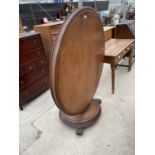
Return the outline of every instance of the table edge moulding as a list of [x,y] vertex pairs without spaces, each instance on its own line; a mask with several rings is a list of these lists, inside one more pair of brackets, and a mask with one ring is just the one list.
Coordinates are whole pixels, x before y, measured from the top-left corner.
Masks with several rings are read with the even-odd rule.
[[62,122],[76,129],[76,135],[83,135],[83,129],[95,123],[99,117],[101,112],[100,99],[94,99],[93,97],[97,89],[102,72],[103,63],[102,61],[104,57],[105,43],[102,24],[100,19],[97,13],[94,9],[88,7],[84,7],[73,12],[69,17],[63,24],[59,32],[55,42],[53,46],[53,50],[50,59],[50,75],[49,82],[52,95],[55,103],[60,110],[59,115]]

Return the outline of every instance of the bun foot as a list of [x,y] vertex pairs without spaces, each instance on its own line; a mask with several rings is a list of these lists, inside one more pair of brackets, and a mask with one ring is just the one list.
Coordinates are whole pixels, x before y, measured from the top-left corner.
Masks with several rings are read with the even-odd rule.
[[77,136],[78,135],[82,135],[83,133],[84,128],[86,128],[94,124],[97,120],[98,119],[101,112],[101,108],[100,106],[101,100],[99,99],[93,99],[89,104],[89,105],[86,111],[80,114],[74,115],[70,115],[66,114],[62,111],[60,110],[59,114],[61,121],[65,123],[65,124],[70,126],[74,128],[75,128]]
[[83,128],[77,128],[76,130],[76,134],[80,136],[83,135]]
[[97,102],[95,103],[101,104],[102,100],[101,102],[101,99],[93,99]]

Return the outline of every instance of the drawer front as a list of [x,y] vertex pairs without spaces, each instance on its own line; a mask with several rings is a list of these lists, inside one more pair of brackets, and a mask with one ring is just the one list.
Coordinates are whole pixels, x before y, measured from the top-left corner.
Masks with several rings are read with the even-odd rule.
[[20,89],[22,89],[30,85],[35,81],[46,75],[48,75],[49,69],[48,70],[48,65],[44,66],[38,69],[33,72],[30,73],[24,76],[20,77],[19,81],[19,85]]
[[110,39],[111,37],[112,39],[112,31],[110,30],[104,32],[105,41]]
[[116,57],[116,63],[118,63],[129,51],[130,50],[132,49],[130,48],[134,45],[131,46],[130,44],[129,46]]
[[19,100],[20,104],[23,104],[35,98],[39,95],[44,91],[49,88],[49,78],[50,77],[46,76],[41,79],[35,82],[29,87],[21,91],[20,91],[19,95],[20,93]]
[[53,32],[52,29],[50,34],[53,35],[57,35],[59,33],[59,29],[55,29]]
[[52,40],[55,41],[57,36],[57,34],[53,35],[55,34],[52,34]]
[[32,50],[27,53],[20,55],[19,62],[20,60],[20,65],[21,67],[30,63],[33,61],[38,60],[36,59],[40,59],[40,57],[44,57],[45,55],[44,50],[43,52],[43,48],[38,48],[33,50]]
[[55,41],[59,31],[59,27],[58,29],[52,29],[51,31],[51,35],[52,41]]
[[127,54],[127,51],[125,50],[121,52],[116,58],[116,63],[117,63],[122,59],[126,52]]
[[24,67],[25,71],[26,74],[31,72],[35,70],[37,67],[36,63],[34,62],[30,64],[29,64]]
[[19,45],[19,49],[20,53],[23,52],[25,52],[34,48],[36,48],[42,46],[42,44],[41,40],[40,35],[37,35],[32,37],[21,39],[20,38]]
[[52,34],[55,34],[59,32],[60,28],[61,25],[56,25],[58,26],[52,26],[50,30],[51,35]]

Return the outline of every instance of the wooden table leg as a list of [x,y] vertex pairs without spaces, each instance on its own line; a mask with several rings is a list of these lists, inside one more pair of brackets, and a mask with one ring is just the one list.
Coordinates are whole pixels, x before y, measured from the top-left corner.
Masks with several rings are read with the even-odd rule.
[[128,71],[130,71],[132,66],[132,48],[129,52],[128,67]]
[[115,86],[115,64],[111,64],[111,72],[112,86],[112,94],[114,94]]

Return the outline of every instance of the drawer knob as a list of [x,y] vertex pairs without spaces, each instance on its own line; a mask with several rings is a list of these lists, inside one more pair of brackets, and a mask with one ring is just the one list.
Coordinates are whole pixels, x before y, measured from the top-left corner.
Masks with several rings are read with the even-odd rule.
[[41,55],[39,51],[37,51],[37,55],[41,56],[39,55]]
[[31,70],[32,68],[30,65],[29,69]]
[[36,45],[37,41],[38,40],[33,40],[33,44],[34,42]]
[[41,60],[41,64],[45,63],[43,62],[45,61]]
[[25,91],[25,95],[29,94],[28,93],[28,91]]
[[45,70],[41,70],[42,73],[45,73]]
[[44,82],[47,83],[47,79],[44,79]]

